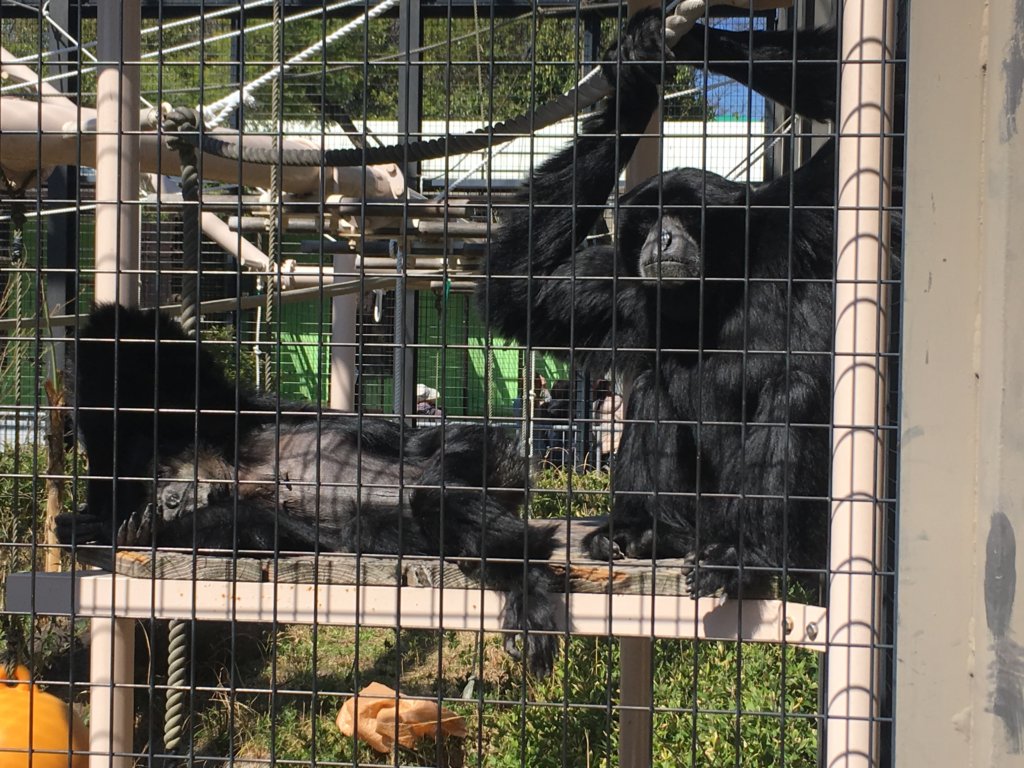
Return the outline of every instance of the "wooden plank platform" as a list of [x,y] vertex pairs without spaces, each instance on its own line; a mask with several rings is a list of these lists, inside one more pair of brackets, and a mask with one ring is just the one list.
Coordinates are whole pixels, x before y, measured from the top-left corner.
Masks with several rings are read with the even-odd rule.
[[[80,561],[102,568],[60,574],[12,573],[7,580],[7,610],[117,621],[142,618],[330,624],[404,628],[501,631],[504,594],[484,586],[452,561],[435,558],[332,554],[282,554],[278,559],[162,550],[117,550],[107,547],[85,547],[78,551]],[[791,644],[824,651],[826,609],[769,597],[729,600],[719,597],[692,598],[685,587],[689,564],[680,560],[621,560],[612,564],[585,559],[578,542],[600,519],[562,521],[561,545],[547,565],[562,579],[564,594],[555,596],[558,631],[623,637],[720,639]]]
[[[482,583],[473,572],[459,567],[459,561],[447,559],[443,562],[434,557],[337,554],[283,554],[277,558],[248,556],[230,557],[224,553],[192,552],[127,548],[115,552],[109,548],[79,548],[78,561],[107,571],[136,578],[154,579],[374,586],[443,587],[447,589],[480,589]],[[601,524],[602,520],[593,518],[556,521],[530,521],[537,525],[557,524],[559,545],[548,564],[566,593],[688,596],[686,578],[691,566],[681,559],[649,560],[623,559],[610,564],[585,557],[581,543],[583,537]],[[477,565],[475,561],[461,561],[467,565]],[[767,594],[750,597],[773,597]]]
[[[132,618],[262,621],[459,630],[501,630],[504,594],[482,585],[470,567],[465,571],[454,561],[430,557],[295,553],[273,558],[203,552],[87,547],[78,549],[78,560],[103,570],[82,569],[73,574],[20,573],[8,576],[7,609],[118,620]],[[556,595],[560,631],[628,637],[696,638],[786,643],[824,651],[826,609],[754,594],[741,601],[717,597],[691,598],[685,585],[689,564],[681,560],[620,560],[612,564],[586,559],[579,543],[585,534],[603,522],[599,518],[536,522],[560,524],[559,545],[547,564],[560,580],[564,595]]]

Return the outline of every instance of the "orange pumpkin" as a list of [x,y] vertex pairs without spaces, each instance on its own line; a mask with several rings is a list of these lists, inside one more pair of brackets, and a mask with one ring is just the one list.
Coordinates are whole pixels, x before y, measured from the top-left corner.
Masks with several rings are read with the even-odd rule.
[[[4,684],[11,682],[0,676],[0,766],[8,768],[88,768],[88,741],[86,727],[62,700],[26,682],[30,679],[29,671],[20,665],[14,672],[15,679],[20,682],[14,685]],[[77,754],[69,758],[69,728],[71,732],[70,744]]]

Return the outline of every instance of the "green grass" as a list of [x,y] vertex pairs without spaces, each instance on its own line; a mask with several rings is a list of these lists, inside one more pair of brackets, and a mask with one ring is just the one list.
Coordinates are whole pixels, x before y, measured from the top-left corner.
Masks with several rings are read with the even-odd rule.
[[[434,746],[428,739],[419,750],[383,756],[341,735],[333,723],[346,696],[374,680],[400,689],[403,695],[436,699],[466,717],[469,736],[464,743],[448,740],[449,764],[460,764],[450,756],[460,750],[466,766],[518,767],[609,766],[618,764],[618,642],[603,638],[573,637],[553,676],[547,680],[524,679],[519,668],[503,654],[495,637],[486,637],[482,645],[472,633],[373,630],[327,627],[317,629],[315,658],[312,627],[283,628],[261,655],[235,667],[234,687],[264,690],[258,694],[215,695],[202,709],[196,745],[203,754],[307,760],[314,756],[323,762],[365,762],[406,765],[437,765]],[[655,766],[811,766],[816,764],[817,657],[795,648],[714,642],[655,641],[653,752]]]
[[552,464],[545,464],[531,477],[530,516],[537,518],[564,518],[568,512],[572,517],[586,517],[608,515],[611,510],[608,473],[596,470],[583,473],[577,473],[568,468]]
[[[530,679],[501,651],[499,637],[463,632],[402,631],[321,627],[315,633],[308,627],[286,627],[243,665],[236,665],[235,686],[280,692],[218,697],[204,711],[197,742],[205,754],[310,760],[314,742],[316,759],[326,762],[365,762],[392,765],[463,765],[496,768],[568,768],[618,765],[619,644],[613,639],[589,637],[571,637],[551,679]],[[818,655],[795,648],[753,644],[659,640],[655,642],[653,761],[654,766],[814,766],[817,762]],[[340,734],[333,721],[346,697],[374,680],[399,689],[403,695],[434,699],[465,716],[469,735],[463,744],[451,739],[439,754],[430,742],[418,750],[382,756]],[[600,515],[609,512],[608,474],[600,472],[576,474],[549,465],[535,474],[530,513],[533,517],[563,517],[569,503],[575,516]]]

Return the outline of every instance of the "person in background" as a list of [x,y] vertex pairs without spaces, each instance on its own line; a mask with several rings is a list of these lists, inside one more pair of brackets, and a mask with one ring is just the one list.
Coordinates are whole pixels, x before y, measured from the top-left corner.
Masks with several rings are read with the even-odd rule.
[[416,414],[419,416],[429,416],[439,418],[443,415],[443,411],[437,405],[437,401],[440,395],[438,391],[424,384],[416,384]]
[[593,388],[594,399],[592,409],[596,441],[600,467],[610,466],[616,452],[623,428],[624,406],[622,397],[616,394],[610,379],[598,379]]
[[553,382],[551,389],[551,397],[547,410],[548,423],[546,433],[547,448],[545,458],[553,464],[564,465],[570,456],[570,450],[572,443],[570,425],[572,407],[572,392],[571,381],[559,379]]
[[[533,401],[532,424],[533,446],[534,455],[544,456],[547,450],[548,408],[552,399],[551,393],[548,389],[546,380],[543,375],[538,374],[534,376],[533,389]],[[513,400],[512,405],[513,416],[517,419],[523,417],[524,399],[521,395]]]
[[547,382],[543,375],[537,374],[534,379],[534,410],[535,414],[540,410],[544,416],[552,400],[552,395],[550,391],[547,387]]

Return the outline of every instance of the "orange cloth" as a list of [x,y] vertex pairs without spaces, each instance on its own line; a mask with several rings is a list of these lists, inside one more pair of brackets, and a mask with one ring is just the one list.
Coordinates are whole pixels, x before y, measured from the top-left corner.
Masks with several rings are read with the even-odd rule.
[[391,687],[375,682],[368,685],[343,705],[336,720],[337,725],[343,734],[350,736],[354,733],[378,752],[389,752],[396,742],[406,748],[413,749],[421,738],[434,736],[437,732],[439,722],[441,732],[446,735],[463,737],[467,734],[464,718],[430,701],[402,699]]

